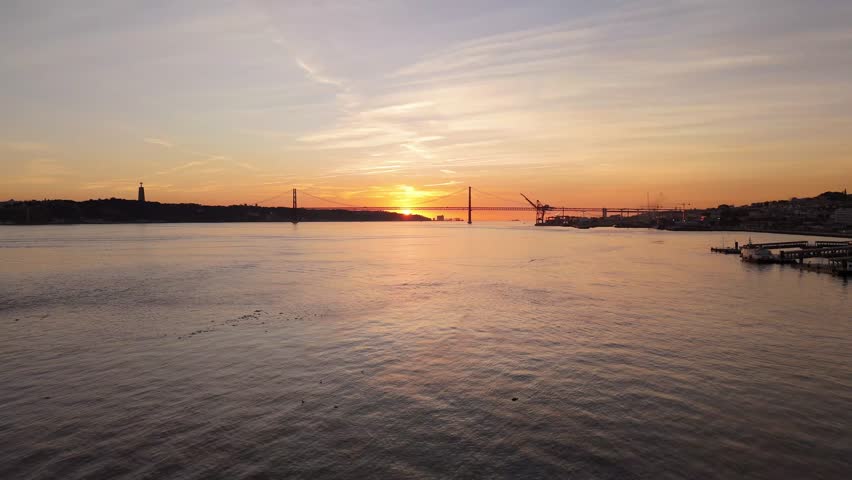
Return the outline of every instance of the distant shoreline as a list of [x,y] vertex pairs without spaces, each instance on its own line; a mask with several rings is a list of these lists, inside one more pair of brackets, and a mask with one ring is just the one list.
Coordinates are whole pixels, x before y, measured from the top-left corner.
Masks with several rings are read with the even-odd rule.
[[[208,224],[212,225],[219,224],[271,224],[292,223],[291,221],[281,220],[237,220],[229,221],[110,221],[92,221],[70,222],[36,223],[29,224],[21,223],[0,223],[0,227],[57,226],[92,225],[163,225]],[[762,233],[821,237],[852,238],[852,233],[824,232],[781,230],[744,229],[723,229],[717,228],[702,230],[669,230],[650,227],[591,227],[590,231],[601,228],[614,228],[618,230],[652,230],[675,233],[711,233],[715,232],[728,233]],[[369,220],[302,220],[297,223],[377,223],[424,222],[440,224],[462,224],[466,223],[453,221],[437,222],[428,219],[422,220],[399,220],[395,219]],[[486,222],[518,223],[510,220],[490,220]]]
[[[0,227],[22,227],[45,226],[66,226],[89,225],[95,226],[102,225],[195,225],[210,224],[210,225],[221,224],[294,224],[294,222],[285,220],[257,221],[245,221],[241,220],[229,221],[208,221],[138,221],[116,222],[99,222],[95,221],[38,223],[0,223]],[[397,219],[381,220],[301,220],[295,224],[301,223],[431,223],[462,224],[467,222],[437,222],[427,218],[423,220],[395,220]]]
[[358,211],[339,209],[320,210],[280,207],[266,207],[255,205],[212,206],[196,204],[174,204],[118,199],[102,199],[85,201],[57,200],[29,201],[17,202],[11,201],[0,204],[0,225],[60,225],[83,224],[142,224],[165,223],[277,223],[332,222],[412,221],[430,221],[431,219],[420,215],[386,211]]

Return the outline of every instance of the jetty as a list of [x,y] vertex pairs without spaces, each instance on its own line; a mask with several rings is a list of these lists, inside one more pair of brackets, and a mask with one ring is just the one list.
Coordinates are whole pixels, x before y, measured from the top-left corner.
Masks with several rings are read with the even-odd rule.
[[832,273],[843,276],[848,276],[852,275],[852,256],[848,256],[844,257],[837,257],[829,259],[829,263],[831,267]]
[[740,254],[740,248],[738,247],[711,247],[711,253],[732,254]]
[[[803,270],[841,275],[849,275],[852,270],[852,241],[817,241],[812,243],[807,241],[790,241],[786,242],[750,243],[740,246],[736,243],[734,248],[718,247],[712,247],[710,251],[718,253],[739,253],[742,261],[754,263],[770,263],[791,265]],[[827,261],[817,262],[806,262],[807,259],[822,259]]]
[[852,256],[852,242],[847,242],[843,243],[839,242],[835,245],[829,246],[820,246],[816,245],[812,246],[807,245],[797,250],[783,251],[779,252],[779,258],[787,264],[791,261],[795,261],[801,264],[807,258],[839,258]]
[[739,245],[735,243],[735,247],[711,247],[711,253],[730,254],[740,254],[741,252]]
[[781,242],[759,243],[755,244],[751,243],[743,246],[743,248],[747,248],[766,249],[768,250],[784,248],[801,247],[806,247],[810,245],[807,241],[789,241],[787,242]]

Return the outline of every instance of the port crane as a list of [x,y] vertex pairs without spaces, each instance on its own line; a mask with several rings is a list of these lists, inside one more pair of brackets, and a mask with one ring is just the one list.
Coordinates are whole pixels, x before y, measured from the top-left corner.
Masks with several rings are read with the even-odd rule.
[[520,195],[535,209],[536,213],[536,225],[540,225],[544,224],[545,220],[546,212],[549,211],[554,210],[554,208],[547,204],[543,204],[537,199],[535,203],[522,193]]
[[682,202],[684,203],[677,204],[682,207],[681,208],[682,216],[682,221],[685,222],[686,220],[686,211],[688,206],[692,207],[691,203]]

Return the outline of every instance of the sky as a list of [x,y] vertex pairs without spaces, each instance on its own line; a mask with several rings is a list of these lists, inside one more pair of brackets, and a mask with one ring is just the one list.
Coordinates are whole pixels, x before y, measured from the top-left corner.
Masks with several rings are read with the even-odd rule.
[[481,205],[511,205],[522,192],[556,206],[636,206],[645,204],[709,206],[805,196],[852,187],[852,5],[848,0],[794,1],[783,0],[507,1],[275,0],[107,1],[4,0],[0,12],[0,199],[135,197],[138,182],[145,182],[148,200],[216,204],[287,205],[291,188],[300,189],[304,206],[354,205],[412,205],[437,201],[464,205],[464,195],[435,200],[469,186],[493,195],[474,199]]

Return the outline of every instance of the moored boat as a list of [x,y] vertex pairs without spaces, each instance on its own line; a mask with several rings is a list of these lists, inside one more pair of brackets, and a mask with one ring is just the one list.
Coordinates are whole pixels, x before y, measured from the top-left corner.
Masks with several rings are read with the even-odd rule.
[[740,251],[741,260],[754,263],[772,263],[777,261],[777,257],[768,249],[761,246],[748,244],[743,246]]

